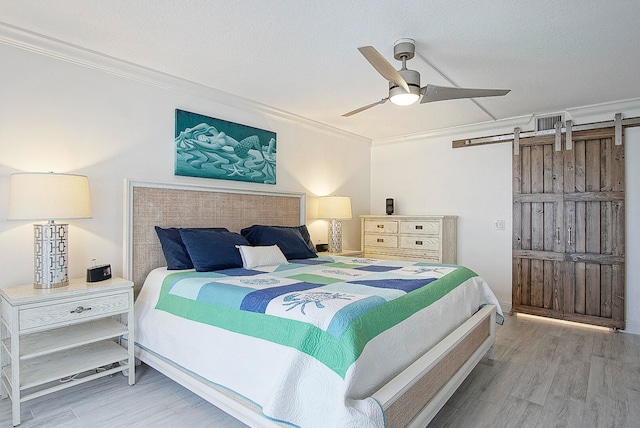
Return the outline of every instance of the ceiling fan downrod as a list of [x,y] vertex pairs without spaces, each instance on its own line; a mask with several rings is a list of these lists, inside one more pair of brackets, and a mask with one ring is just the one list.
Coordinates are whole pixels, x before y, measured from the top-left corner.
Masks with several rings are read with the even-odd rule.
[[394,58],[398,60],[402,61],[402,67],[398,72],[406,82],[409,88],[409,92],[394,82],[389,81],[389,98],[391,102],[397,105],[404,106],[410,105],[416,102],[420,96],[420,74],[416,71],[407,69],[406,65],[406,61],[412,59],[415,54],[415,43],[413,39],[400,39],[394,43]]

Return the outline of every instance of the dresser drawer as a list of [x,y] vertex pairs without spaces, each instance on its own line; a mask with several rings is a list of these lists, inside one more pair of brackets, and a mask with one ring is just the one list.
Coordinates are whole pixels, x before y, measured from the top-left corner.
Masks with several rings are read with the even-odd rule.
[[439,250],[440,244],[440,239],[438,238],[418,236],[401,236],[400,241],[400,248],[411,249],[415,249],[432,250],[436,251]]
[[440,223],[437,221],[403,221],[400,225],[400,233],[405,234],[418,234],[435,235],[439,235],[440,231]]
[[364,224],[365,229],[365,233],[398,233],[398,222],[389,220],[381,220],[377,221],[373,220],[366,220]]
[[378,234],[379,235],[373,234],[369,234],[365,236],[364,243],[365,247],[375,247],[394,248],[398,247],[398,236],[389,236]]
[[392,260],[414,261],[418,262],[437,263],[442,263],[438,252],[422,250],[402,249],[369,248],[371,249],[366,250],[364,256],[368,258],[372,258]]
[[19,312],[20,331],[46,326],[48,327],[57,324],[66,324],[86,319],[112,315],[124,312],[129,310],[129,293],[121,293],[112,295],[72,300],[65,300],[57,303],[53,303],[46,306],[40,306],[23,309]]

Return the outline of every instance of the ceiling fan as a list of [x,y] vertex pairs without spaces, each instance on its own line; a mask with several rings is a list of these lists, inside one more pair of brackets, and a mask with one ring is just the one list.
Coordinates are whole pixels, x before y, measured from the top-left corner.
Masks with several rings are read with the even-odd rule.
[[396,41],[394,45],[394,58],[403,62],[400,70],[396,70],[374,47],[370,46],[359,47],[358,49],[369,62],[389,83],[389,96],[376,102],[354,110],[341,116],[348,117],[378,105],[384,104],[388,100],[397,105],[406,106],[414,103],[422,96],[420,103],[426,103],[445,100],[497,96],[506,95],[511,90],[497,89],[483,89],[446,87],[429,84],[420,88],[420,74],[414,70],[407,69],[406,62],[415,56],[415,43],[413,39],[405,38]]

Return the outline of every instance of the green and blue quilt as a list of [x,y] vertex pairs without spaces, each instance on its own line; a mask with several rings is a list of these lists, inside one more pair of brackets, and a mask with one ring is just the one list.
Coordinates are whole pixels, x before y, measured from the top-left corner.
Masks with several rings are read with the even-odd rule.
[[339,257],[296,260],[289,264],[253,270],[239,268],[210,272],[181,272],[170,274],[164,279],[156,308],[187,319],[294,348],[313,357],[343,378],[351,365],[358,359],[368,342],[381,333],[403,322],[417,312],[431,305],[469,279],[477,276],[474,272],[464,267],[452,265],[437,265],[396,261]]

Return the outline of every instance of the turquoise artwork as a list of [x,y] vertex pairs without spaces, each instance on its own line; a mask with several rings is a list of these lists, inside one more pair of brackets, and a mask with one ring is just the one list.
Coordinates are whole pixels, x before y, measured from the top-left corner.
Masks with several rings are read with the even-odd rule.
[[176,109],[175,146],[175,175],[252,182],[268,184],[276,184],[276,133],[198,114]]

